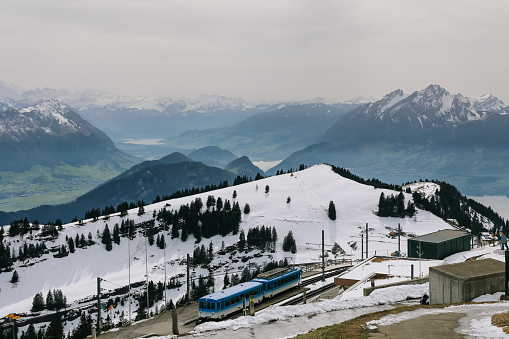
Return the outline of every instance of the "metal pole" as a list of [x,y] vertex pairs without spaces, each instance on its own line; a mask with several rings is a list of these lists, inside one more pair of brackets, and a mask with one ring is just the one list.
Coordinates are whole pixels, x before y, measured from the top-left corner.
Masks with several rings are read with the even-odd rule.
[[414,266],[415,265],[411,264],[411,279],[414,279]]
[[361,232],[361,259],[363,259],[364,253],[364,234],[365,233]]
[[325,279],[324,275],[325,273],[325,264],[324,247],[324,230],[322,230],[322,281],[326,280]]
[[98,311],[97,322],[97,332],[100,333],[101,329],[101,289],[100,285],[101,279],[99,276],[97,279],[97,307]]
[[165,303],[164,310],[166,310],[167,306],[167,280],[166,255],[166,243],[165,239],[166,231],[166,222],[164,222],[163,231],[164,229],[163,235],[164,249],[163,247],[164,253],[164,271],[165,273],[164,286],[165,296],[164,294],[165,299]]
[[398,256],[401,256],[400,243],[400,235],[401,231],[400,227],[400,223],[398,223]]
[[148,277],[148,250],[147,241],[146,224],[145,227],[145,241],[146,259],[146,284],[147,302],[147,319],[149,316],[149,307],[150,309],[149,301],[149,297],[148,288],[149,284]]
[[190,256],[191,255],[187,254],[187,302],[189,302],[190,292],[190,271],[189,267],[190,261]]
[[128,224],[128,255],[129,279],[129,289],[128,287],[129,293],[129,323],[131,323],[131,284],[130,275],[131,271],[130,266],[130,239],[131,241],[130,228]]
[[368,245],[368,223],[366,223],[366,260],[369,256]]

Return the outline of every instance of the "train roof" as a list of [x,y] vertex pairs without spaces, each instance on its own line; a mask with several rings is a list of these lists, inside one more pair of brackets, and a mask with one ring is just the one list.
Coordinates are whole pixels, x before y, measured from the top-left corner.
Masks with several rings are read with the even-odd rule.
[[291,268],[277,268],[272,270],[259,274],[254,281],[258,281],[261,279],[265,280],[269,280],[285,275],[285,274],[294,273],[300,270],[301,269]]
[[261,285],[262,284],[258,282],[254,282],[250,281],[251,282],[245,282],[225,289],[221,291],[215,292],[211,294],[203,296],[203,297],[199,299],[208,299],[217,300],[229,297],[245,291],[250,290],[257,287]]

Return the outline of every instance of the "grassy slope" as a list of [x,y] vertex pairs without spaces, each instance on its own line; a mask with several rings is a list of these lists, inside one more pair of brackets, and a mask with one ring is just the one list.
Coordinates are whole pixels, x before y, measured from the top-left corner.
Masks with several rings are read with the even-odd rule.
[[[108,164],[84,165],[77,167],[65,164],[60,164],[52,168],[38,165],[27,171],[19,173],[13,172],[0,172],[0,210],[5,211],[15,211],[32,208],[40,205],[57,204],[65,203],[73,200],[104,182],[116,176],[122,172]],[[129,167],[134,164],[126,162],[120,165],[125,168]]]

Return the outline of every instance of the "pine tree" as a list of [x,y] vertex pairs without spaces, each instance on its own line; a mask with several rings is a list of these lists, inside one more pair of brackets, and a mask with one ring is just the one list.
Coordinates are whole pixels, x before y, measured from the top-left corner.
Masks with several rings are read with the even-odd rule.
[[75,251],[75,245],[74,241],[72,237],[69,237],[68,244],[69,249],[70,253],[74,253]]
[[55,307],[54,302],[53,294],[51,290],[49,290],[47,295],[46,298],[46,308],[49,310],[54,310]]
[[226,271],[224,277],[223,283],[224,283],[223,289],[229,287],[230,285],[230,281],[228,273],[228,271]]
[[246,240],[245,234],[243,229],[242,231],[241,229],[239,236],[238,247],[239,251],[243,251],[245,246]]
[[65,335],[64,330],[60,316],[58,315],[52,320],[47,329],[45,338],[50,339],[65,339]]
[[232,197],[234,200],[237,196],[237,193],[235,189],[232,195]]
[[115,242],[118,246],[120,243],[120,229],[118,224],[117,222],[114,226],[113,231],[113,242]]
[[270,189],[269,185],[266,185],[265,188],[265,193],[269,193]]
[[44,310],[45,306],[44,298],[42,292],[39,292],[34,296],[32,304],[32,309],[30,309],[34,312],[38,312]]
[[285,237],[283,241],[283,251],[287,252],[292,251],[292,247],[294,247],[295,252],[291,252],[294,253],[296,252],[296,244],[295,240],[293,236],[293,232],[292,231],[288,231],[290,232]]
[[37,334],[35,330],[35,328],[33,324],[30,324],[27,330],[26,337],[28,339],[37,339]]
[[108,225],[106,224],[102,234],[102,243],[106,245],[106,249],[107,251],[111,251],[112,249],[112,243],[111,234]]
[[330,201],[328,211],[328,216],[330,220],[336,220],[336,210],[335,205],[333,201]]
[[10,283],[14,283],[13,284],[18,282],[19,280],[19,276],[16,270],[13,273],[12,277],[10,281]]
[[249,204],[246,203],[244,207],[244,214],[249,214],[250,212],[250,208]]

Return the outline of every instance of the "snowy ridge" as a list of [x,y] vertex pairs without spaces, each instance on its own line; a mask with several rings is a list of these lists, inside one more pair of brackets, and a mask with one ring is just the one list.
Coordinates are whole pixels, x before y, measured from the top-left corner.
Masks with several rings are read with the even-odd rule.
[[[139,216],[137,209],[131,210],[126,218],[133,219],[138,223],[152,219],[152,213],[163,208],[178,209],[180,205],[189,203],[199,197],[205,202],[209,195],[238,202],[242,208],[247,202],[252,212],[242,215],[241,227],[246,233],[251,228],[262,225],[276,227],[280,239],[275,253],[263,253],[261,257],[250,261],[260,264],[273,260],[281,260],[289,256],[292,263],[319,261],[320,249],[305,244],[309,242],[316,243],[321,242],[321,229],[325,230],[327,244],[338,243],[345,251],[346,257],[361,258],[360,231],[368,222],[372,236],[387,238],[384,242],[374,242],[369,251],[385,255],[397,249],[397,239],[388,239],[388,228],[395,229],[399,223],[405,232],[419,235],[451,227],[441,219],[426,211],[419,210],[417,215],[412,218],[380,218],[373,213],[377,208],[380,193],[390,194],[394,192],[363,185],[337,175],[326,165],[318,165],[296,173],[281,175],[194,196],[181,198],[145,206],[145,214]],[[123,237],[119,246],[114,244],[112,252],[107,252],[95,235],[102,232],[107,223],[111,230],[116,223],[120,224],[123,219],[113,214],[108,220],[86,220],[85,225],[80,226],[75,223],[66,225],[56,240],[47,244],[48,248],[65,244],[65,237],[91,233],[99,243],[86,249],[77,248],[76,253],[60,259],[53,258],[50,254],[38,259],[30,259],[23,264],[18,262],[13,266],[20,276],[20,282],[15,286],[9,283],[7,273],[1,273],[5,278],[0,279],[0,314],[12,312],[24,312],[30,309],[33,296],[40,291],[47,294],[47,289],[62,289],[69,302],[94,295],[96,286],[96,277],[100,276],[114,284],[104,288],[114,288],[127,285],[128,275],[127,242]],[[185,267],[177,264],[185,258],[186,253],[192,253],[195,245],[192,237],[185,242],[177,238],[172,240],[166,236],[168,277],[185,272]],[[131,243],[131,281],[142,281],[145,273],[144,262],[145,245],[143,237],[138,236]],[[164,263],[161,250],[155,246],[148,246],[149,278],[155,282],[164,280]],[[227,256],[214,259],[212,266],[221,262],[228,264],[217,269],[215,273],[242,271],[243,262],[232,264]],[[216,236],[201,241],[207,246],[212,240],[216,252],[220,247],[223,240],[227,247],[238,242],[238,235],[229,235],[223,238]],[[293,254],[282,251],[282,239],[291,229],[297,242],[298,252]],[[7,237],[3,240],[11,243],[15,250],[25,241],[38,241],[27,236],[22,239],[17,236],[13,238]],[[328,219],[326,210],[331,200],[335,202],[338,218],[334,221]],[[183,295],[184,291],[169,290],[169,297],[175,301]],[[216,291],[222,289],[222,278],[216,278]],[[197,269],[195,274],[209,274],[203,269]],[[406,248],[406,238],[402,238],[402,248]],[[264,189],[267,184],[271,190],[266,194]],[[231,198],[234,190],[238,193],[235,199]],[[411,194],[404,194],[407,200],[411,199]],[[38,276],[37,281],[32,280],[32,276]],[[7,225],[4,233],[9,234]],[[165,204],[171,202],[171,208]],[[287,203],[288,196],[292,202]]]
[[70,116],[71,110],[65,105],[54,99],[51,99],[40,103],[34,106],[27,107],[14,111],[4,112],[3,117],[3,121],[1,129],[2,137],[20,141],[26,137],[29,133],[35,133],[42,132],[49,135],[61,135],[71,133],[77,133],[81,126]]

